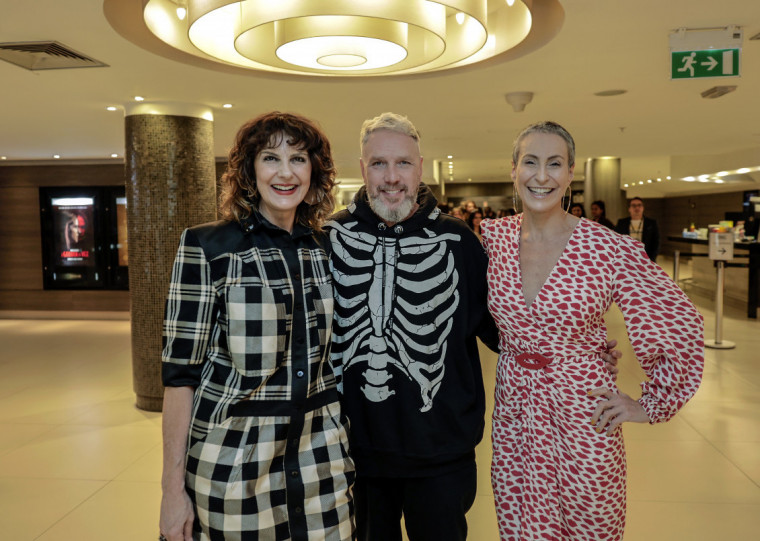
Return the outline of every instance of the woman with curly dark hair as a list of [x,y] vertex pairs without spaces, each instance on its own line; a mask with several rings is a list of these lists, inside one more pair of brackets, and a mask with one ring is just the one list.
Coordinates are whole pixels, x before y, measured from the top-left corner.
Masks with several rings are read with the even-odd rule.
[[189,228],[183,233],[174,266],[166,307],[162,372],[165,389],[163,416],[164,457],[160,527],[162,536],[170,541],[195,539],[350,540],[353,532],[351,493],[355,470],[348,454],[347,426],[341,414],[334,373],[329,361],[333,292],[321,223],[332,212],[335,171],[328,139],[315,124],[297,114],[267,113],[245,124],[238,132],[222,182],[221,221]]

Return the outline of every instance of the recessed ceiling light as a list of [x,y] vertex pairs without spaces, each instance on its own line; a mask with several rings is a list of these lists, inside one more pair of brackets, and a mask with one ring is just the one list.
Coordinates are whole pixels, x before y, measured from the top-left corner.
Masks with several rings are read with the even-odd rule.
[[7,157],[5,156],[0,156],[0,160],[7,160]]
[[685,177],[681,180],[688,182],[693,182],[696,180],[695,177],[691,176],[686,176],[688,177]]
[[749,173],[750,171],[750,169],[748,168],[741,168],[737,170],[737,173],[742,174]]
[[453,159],[453,155],[448,155],[447,158],[449,159]]
[[136,101],[144,101],[145,98],[141,96],[135,96],[134,99]]
[[117,158],[118,156],[118,154],[114,153],[112,153],[111,156],[111,158]]
[[624,184],[625,189],[626,188],[630,186],[628,184]]
[[233,107],[234,106],[230,103],[225,103],[224,105],[223,103],[223,108],[227,108],[228,109]]
[[473,180],[470,178],[468,178],[468,182],[471,182]]
[[648,183],[652,183],[652,179],[648,179],[647,182]]
[[667,176],[666,179],[667,180],[671,180],[671,176]]
[[109,106],[105,108],[109,111],[116,111],[117,109],[117,107],[113,106]]
[[725,182],[721,179],[719,178],[715,180],[715,183],[723,183]]
[[716,176],[720,177],[729,175],[729,172],[727,171],[721,171],[717,173],[716,172]]
[[595,96],[604,97],[615,96],[624,94],[628,91],[627,90],[621,89],[614,89],[610,90],[607,90],[594,93]]
[[465,14],[461,12],[458,12],[455,16],[456,20],[459,25],[463,24],[463,23],[465,19]]
[[56,154],[54,154],[53,157],[55,159],[60,159],[60,155]]
[[660,178],[655,179],[658,181],[656,182],[660,182],[663,180]]

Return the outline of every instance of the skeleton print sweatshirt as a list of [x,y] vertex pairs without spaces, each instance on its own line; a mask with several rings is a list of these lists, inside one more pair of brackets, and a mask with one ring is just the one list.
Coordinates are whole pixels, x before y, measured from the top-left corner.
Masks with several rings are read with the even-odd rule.
[[441,213],[430,190],[422,183],[418,195],[419,208],[410,218],[388,227],[369,207],[366,189],[361,189],[348,209],[337,213],[327,225],[331,243],[331,265],[335,295],[332,359],[341,381],[343,410],[349,418],[351,451],[359,475],[382,477],[423,477],[454,470],[474,458],[474,449],[483,435],[485,405],[483,383],[476,336],[496,352],[498,335],[486,306],[486,281],[487,255],[476,236],[461,220]]

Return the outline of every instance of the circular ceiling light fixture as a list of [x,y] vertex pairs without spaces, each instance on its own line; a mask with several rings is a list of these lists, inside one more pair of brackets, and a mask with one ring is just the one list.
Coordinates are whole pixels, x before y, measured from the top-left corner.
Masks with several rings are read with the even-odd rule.
[[[104,12],[111,25],[124,36],[141,46],[196,65],[220,64],[225,66],[278,73],[321,76],[367,76],[422,73],[459,67],[490,59],[508,60],[526,54],[548,43],[559,31],[565,17],[559,0],[506,1],[500,0],[386,0],[382,3],[363,0],[248,0],[104,0]],[[179,4],[188,10],[184,20],[175,15]],[[177,50],[190,55],[177,55]],[[136,12],[142,16],[138,22]]]

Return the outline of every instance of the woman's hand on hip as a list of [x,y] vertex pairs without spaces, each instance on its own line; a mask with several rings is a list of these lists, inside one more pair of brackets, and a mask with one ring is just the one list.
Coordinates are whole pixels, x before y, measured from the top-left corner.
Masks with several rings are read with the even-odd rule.
[[600,401],[595,410],[590,422],[598,433],[606,430],[607,436],[611,435],[614,430],[624,422],[650,423],[650,419],[643,408],[640,403],[623,393],[616,393],[606,388],[597,388],[588,392],[589,396],[596,397],[603,397],[605,400]]

